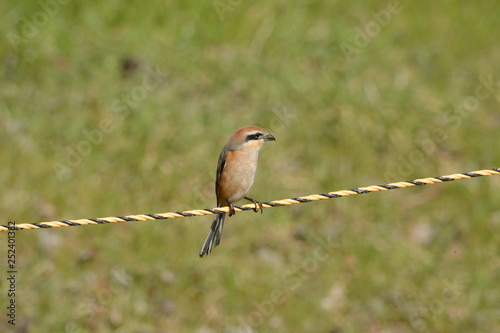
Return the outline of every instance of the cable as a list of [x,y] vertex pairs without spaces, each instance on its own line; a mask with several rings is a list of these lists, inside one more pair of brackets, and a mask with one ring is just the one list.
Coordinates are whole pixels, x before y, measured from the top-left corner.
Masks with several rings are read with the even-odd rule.
[[[483,170],[433,177],[404,181],[382,185],[376,185],[332,192],[321,194],[315,194],[307,196],[296,197],[268,202],[262,202],[262,207],[267,208],[287,206],[297,204],[361,194],[391,190],[416,186],[433,184],[484,176],[496,175],[500,174],[500,168],[492,168]],[[229,206],[216,208],[154,214],[146,214],[84,219],[51,221],[49,222],[31,223],[27,223],[16,225],[0,225],[0,231],[51,228],[56,228],[74,226],[106,224],[111,223],[132,222],[180,218],[218,214],[229,211]],[[241,206],[234,206],[235,211],[246,211],[254,209],[254,203]]]

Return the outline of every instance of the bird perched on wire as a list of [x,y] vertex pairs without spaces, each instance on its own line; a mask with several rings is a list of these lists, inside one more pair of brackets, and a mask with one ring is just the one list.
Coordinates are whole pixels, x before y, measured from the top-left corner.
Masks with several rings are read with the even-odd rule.
[[[245,198],[255,204],[254,212],[258,212],[259,207],[262,213],[262,203],[246,196],[248,192],[253,184],[258,161],[259,152],[265,141],[276,141],[275,137],[258,126],[246,126],[238,129],[230,138],[224,147],[219,157],[216,178],[216,185],[217,207],[229,206],[229,217],[235,214],[233,203]],[[200,251],[200,256],[209,255],[213,248],[220,243],[226,213],[217,214],[212,224],[208,235]]]

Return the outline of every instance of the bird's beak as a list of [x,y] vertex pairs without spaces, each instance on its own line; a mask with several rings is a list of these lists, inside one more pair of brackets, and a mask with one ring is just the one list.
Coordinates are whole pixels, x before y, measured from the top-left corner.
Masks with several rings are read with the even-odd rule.
[[265,141],[276,141],[275,137],[273,135],[269,134],[267,134],[264,138]]

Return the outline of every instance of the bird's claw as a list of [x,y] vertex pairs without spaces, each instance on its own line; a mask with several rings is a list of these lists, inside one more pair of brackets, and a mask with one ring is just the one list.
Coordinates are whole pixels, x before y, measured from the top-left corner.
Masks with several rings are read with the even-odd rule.
[[232,204],[230,202],[229,204],[229,217],[233,216],[234,214],[235,216],[235,210]]
[[255,206],[253,209],[253,211],[257,213],[259,210],[260,209],[262,215],[263,211],[263,204],[260,202],[254,199],[247,197],[244,198],[246,199],[253,202]]

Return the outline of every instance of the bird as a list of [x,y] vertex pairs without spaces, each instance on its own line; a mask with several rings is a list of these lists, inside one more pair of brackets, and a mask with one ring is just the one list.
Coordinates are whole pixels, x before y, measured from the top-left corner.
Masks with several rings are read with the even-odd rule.
[[[255,206],[253,210],[257,213],[260,209],[262,214],[263,208],[262,203],[246,196],[253,184],[257,167],[259,152],[265,142],[272,141],[276,141],[275,137],[260,127],[256,126],[245,126],[236,130],[229,139],[220,154],[217,167],[215,188],[217,200],[217,207],[229,206],[229,217],[235,214],[233,203],[243,199],[253,202]],[[200,251],[199,256],[209,255],[214,247],[218,246],[220,242],[226,213],[221,213],[216,216],[212,224],[207,237]]]

